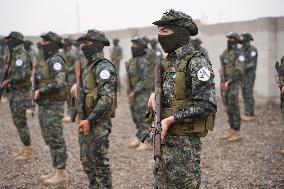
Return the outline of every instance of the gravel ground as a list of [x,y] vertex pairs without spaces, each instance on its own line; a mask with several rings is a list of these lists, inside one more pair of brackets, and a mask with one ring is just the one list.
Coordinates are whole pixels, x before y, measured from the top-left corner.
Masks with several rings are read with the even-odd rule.
[[[273,189],[284,189],[284,157],[277,152],[284,147],[284,125],[280,118],[279,108],[274,105],[264,105],[256,107],[257,122],[242,123],[242,138],[239,142],[231,143],[227,143],[219,138],[227,130],[228,126],[222,103],[218,107],[218,111],[215,129],[203,140],[202,159],[201,165],[202,169],[202,189]],[[29,117],[28,122],[30,128],[32,140],[36,154],[34,160],[23,163],[14,161],[11,158],[21,147],[17,132],[12,122],[10,113],[8,103],[0,103],[0,110],[0,189],[51,189],[55,188],[62,189],[76,189],[87,188],[88,184],[88,180],[82,169],[79,159],[79,152],[77,132],[74,124],[64,124],[64,133],[68,150],[68,164],[67,169],[70,176],[70,181],[66,186],[52,187],[45,186],[37,179],[41,174],[51,170],[51,163],[49,154],[49,150],[42,139],[37,118]],[[152,151],[138,153],[134,150],[127,149],[127,145],[135,133],[134,125],[131,120],[127,100],[124,96],[120,96],[118,101],[119,105],[117,112],[117,116],[113,121],[113,128],[110,140],[110,154],[111,166],[113,177],[113,189],[148,189],[152,188],[153,179],[152,172]]]

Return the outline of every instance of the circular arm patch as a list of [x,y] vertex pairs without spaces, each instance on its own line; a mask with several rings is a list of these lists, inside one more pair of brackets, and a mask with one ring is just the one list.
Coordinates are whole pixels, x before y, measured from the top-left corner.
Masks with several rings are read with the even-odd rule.
[[110,72],[107,70],[102,70],[100,73],[100,77],[103,79],[108,79],[110,76]]
[[197,72],[198,79],[201,81],[208,81],[210,78],[211,73],[210,72],[207,68],[203,67]]

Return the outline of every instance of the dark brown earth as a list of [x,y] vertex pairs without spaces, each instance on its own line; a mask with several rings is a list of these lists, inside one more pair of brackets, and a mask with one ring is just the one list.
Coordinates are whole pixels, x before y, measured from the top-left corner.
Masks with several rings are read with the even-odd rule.
[[[233,143],[228,143],[220,139],[221,135],[227,130],[228,126],[223,106],[219,104],[215,129],[207,137],[203,139],[202,160],[201,164],[202,170],[202,189],[280,189],[284,189],[284,157],[277,152],[282,148],[284,150],[284,124],[280,117],[279,108],[275,105],[257,105],[256,110],[257,121],[249,123],[242,123],[242,137],[241,141]],[[82,169],[79,159],[79,153],[77,131],[74,124],[64,124],[64,133],[68,149],[68,164],[67,168],[71,180],[67,185],[58,187],[45,187],[38,179],[41,174],[48,172],[51,168],[49,150],[42,139],[37,118],[29,117],[28,123],[30,127],[31,135],[36,155],[34,160],[23,163],[13,161],[12,156],[21,149],[21,145],[15,127],[12,122],[10,113],[8,103],[0,103],[0,189],[49,189],[53,188],[64,189],[74,189],[87,188],[88,184],[88,180]],[[120,96],[117,116],[113,121],[113,128],[110,140],[110,156],[113,179],[113,189],[151,189],[153,184],[152,167],[153,162],[151,151],[140,153],[127,148],[127,144],[135,134],[134,124],[132,123],[126,97]]]

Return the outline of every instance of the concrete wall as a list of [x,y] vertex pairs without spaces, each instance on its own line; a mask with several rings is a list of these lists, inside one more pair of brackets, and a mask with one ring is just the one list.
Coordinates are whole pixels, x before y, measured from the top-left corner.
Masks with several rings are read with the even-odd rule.
[[[256,96],[263,97],[267,100],[274,99],[279,96],[279,90],[275,82],[274,76],[276,74],[274,66],[276,61],[280,60],[281,56],[284,56],[284,17],[276,17],[272,18],[268,17],[269,18],[261,18],[253,20],[238,22],[224,23],[209,25],[204,25],[198,21],[196,21],[199,28],[199,32],[198,36],[202,39],[203,43],[202,45],[209,51],[209,55],[216,75],[215,79],[217,88],[219,87],[219,77],[218,70],[220,67],[219,56],[226,47],[226,41],[225,34],[231,31],[234,31],[239,33],[244,32],[250,32],[254,35],[254,40],[252,43],[258,50],[258,59],[257,76],[255,86],[255,92]],[[123,49],[124,55],[121,65],[120,75],[125,75],[125,61],[131,57],[130,48],[131,43],[130,39],[136,36],[144,35],[150,37],[157,37],[157,28],[153,26],[149,27],[137,28],[132,28],[121,30],[111,31],[107,31],[106,34],[109,39],[118,38],[120,39],[120,43]],[[104,49],[106,57],[109,57],[110,51],[110,46]],[[34,40],[38,40],[38,38],[31,37]]]

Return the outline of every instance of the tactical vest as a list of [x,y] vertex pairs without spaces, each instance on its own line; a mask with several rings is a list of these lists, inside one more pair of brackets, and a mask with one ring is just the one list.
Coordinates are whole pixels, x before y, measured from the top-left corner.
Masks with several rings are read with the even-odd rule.
[[[130,81],[130,86],[131,90],[133,90],[140,80],[139,73],[139,71],[138,58],[134,58],[136,59],[131,59],[127,64],[127,68],[128,76],[130,77],[129,81]],[[147,80],[143,89],[146,90],[148,90],[153,84],[153,80],[152,82],[151,78],[144,78],[147,79]],[[131,70],[136,74],[133,74],[130,76],[129,72],[130,66],[131,68]]]
[[230,56],[231,52],[230,54],[228,50],[226,50],[223,55],[223,60],[224,74],[225,80],[228,80],[229,79],[234,75],[236,66],[235,63],[236,65],[236,61],[237,55],[236,57],[236,52],[234,49],[234,56]]
[[[42,94],[40,97],[40,100],[44,100],[51,99],[57,101],[65,101],[67,96],[67,87],[66,85],[60,89],[59,92],[57,91],[51,94],[46,95]],[[39,83],[39,88],[43,87],[44,86],[48,85],[48,83],[52,81],[52,79],[50,75],[50,73],[48,61],[44,62],[44,66],[43,64],[42,66],[43,62],[40,64],[40,68],[38,68],[42,70],[42,78],[38,81]],[[60,56],[60,57],[64,62],[64,60],[60,55],[56,54],[55,56]],[[43,59],[42,61],[44,61]]]
[[[30,86],[31,88],[31,83],[30,79],[31,75],[31,64],[32,66],[31,60],[28,64],[28,69],[26,69],[27,73],[26,79],[25,80],[21,82],[16,84],[16,85],[12,87],[14,88],[27,88],[27,90]],[[12,74],[15,73],[17,57],[17,54],[20,54],[16,52],[15,54],[12,54],[12,57],[10,71],[8,71]],[[24,53],[28,58],[30,61],[30,56],[29,55],[26,51],[22,51],[19,53]]]
[[[99,62],[103,60],[104,60],[108,61],[112,66],[113,64],[106,59],[105,58],[101,58],[96,60],[91,64],[86,66],[86,68],[85,68],[82,76],[83,84],[85,92],[84,114],[87,116],[90,116],[100,97],[98,91],[97,82],[96,84],[96,79],[93,72],[93,67]],[[117,107],[117,100],[116,95],[111,106],[111,111],[106,114],[107,118],[111,118],[115,117],[115,111]]]
[[[201,55],[201,53],[195,52],[181,60],[180,64],[176,71],[174,91],[174,96],[172,100],[171,108],[163,108],[162,113],[162,119],[173,115],[177,111],[181,110],[185,107],[190,106],[193,102],[187,97],[186,78],[186,68],[192,57],[197,55]],[[173,124],[168,131],[169,135],[178,136],[195,136],[202,137],[207,135],[209,129],[212,131],[214,126],[215,120],[215,113],[210,115],[206,118],[186,119],[181,122]],[[163,61],[162,64],[163,68],[162,73],[163,71],[163,82],[165,81],[165,77],[169,69],[169,61]]]

